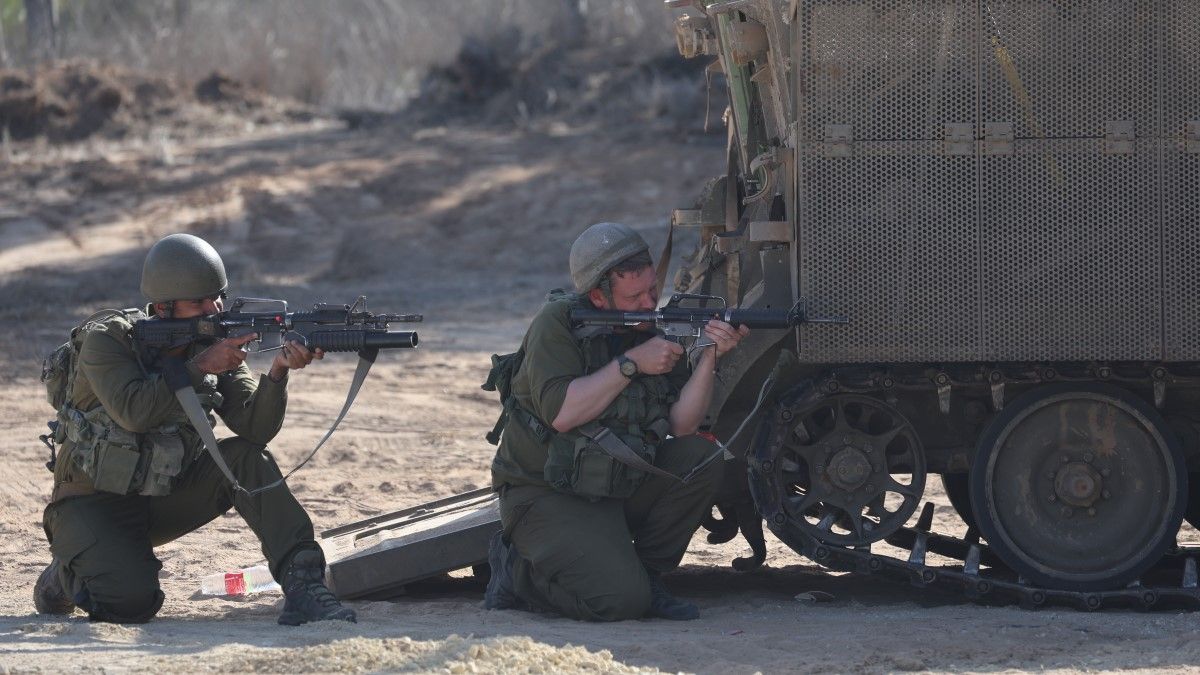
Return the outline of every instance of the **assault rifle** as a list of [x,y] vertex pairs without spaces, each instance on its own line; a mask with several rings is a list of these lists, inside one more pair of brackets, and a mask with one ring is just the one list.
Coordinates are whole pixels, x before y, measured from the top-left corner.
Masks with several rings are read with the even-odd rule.
[[[366,311],[365,298],[360,296],[353,305],[316,304],[311,311],[287,312],[287,301],[255,298],[236,298],[228,310],[213,315],[184,319],[146,319],[135,322],[133,330],[134,344],[143,357],[149,357],[152,364],[161,365],[163,378],[176,397],[212,459],[232,485],[235,493],[249,497],[282,484],[310,460],[334,432],[350,408],[381,349],[417,347],[418,339],[416,331],[390,331],[387,324],[395,322],[421,322],[422,315],[372,314]],[[243,336],[252,333],[258,335],[249,345],[251,351],[264,352],[281,349],[287,340],[297,340],[309,348],[332,352],[357,352],[360,358],[343,407],[327,432],[303,461],[281,478],[267,485],[248,490],[240,484],[224,460],[206,413],[192,385],[191,377],[183,360],[168,353],[173,349],[194,343],[211,344],[225,338]]]
[[601,327],[631,327],[651,322],[669,340],[681,343],[693,339],[692,350],[714,344],[704,338],[704,328],[709,320],[718,319],[734,326],[744,325],[752,329],[788,329],[807,323],[848,323],[850,319],[843,317],[811,317],[806,314],[803,300],[797,301],[790,309],[728,308],[724,299],[718,296],[682,293],[673,295],[664,307],[650,311],[634,311],[575,309],[570,312],[570,319],[575,325]]
[[203,344],[254,333],[259,337],[247,345],[247,351],[264,352],[281,349],[286,340],[297,340],[310,349],[320,349],[326,352],[359,352],[372,349],[411,348],[418,344],[418,334],[414,331],[389,331],[388,323],[422,322],[422,314],[372,314],[366,311],[365,297],[361,297],[352,305],[317,304],[310,311],[288,312],[286,300],[252,298],[237,298],[232,303],[230,309],[213,315],[185,319],[147,319],[134,323],[133,338],[138,348],[153,361],[164,352],[197,342]]

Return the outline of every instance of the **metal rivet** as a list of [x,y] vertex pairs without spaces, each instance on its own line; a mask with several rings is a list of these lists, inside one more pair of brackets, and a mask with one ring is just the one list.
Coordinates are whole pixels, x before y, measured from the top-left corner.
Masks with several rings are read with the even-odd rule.
[[782,524],[786,521],[786,517],[783,513],[778,513],[773,516],[773,521],[777,524]]
[[1096,509],[1094,508],[1088,508],[1087,513],[1090,516],[1095,516],[1096,514]]
[[1103,490],[1101,494],[1102,498],[1106,499],[1110,498],[1111,494],[1108,490]]
[[1056,497],[1053,493],[1048,496],[1048,501],[1052,503],[1056,501]]
[[770,460],[766,460],[761,463],[762,470],[768,472],[772,471],[773,467],[773,462]]
[[1067,455],[1062,455],[1060,460],[1064,463],[1068,463],[1070,461],[1070,457]]
[[1085,453],[1083,458],[1085,463],[1090,463],[1093,461],[1094,457],[1091,453]]

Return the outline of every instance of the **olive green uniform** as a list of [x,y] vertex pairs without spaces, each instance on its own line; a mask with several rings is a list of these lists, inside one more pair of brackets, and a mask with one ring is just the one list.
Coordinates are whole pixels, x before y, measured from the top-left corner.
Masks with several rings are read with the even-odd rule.
[[[557,417],[571,381],[600,369],[618,355],[653,336],[640,331],[586,338],[571,332],[569,310],[587,301],[571,294],[549,301],[534,319],[523,341],[525,357],[511,384],[519,408],[509,419],[492,466],[493,485],[500,494],[500,512],[505,535],[517,552],[512,579],[517,596],[534,606],[584,620],[617,620],[643,617],[651,603],[647,571],[663,573],[677,567],[693,534],[709,510],[721,477],[721,463],[713,462],[685,484],[662,476],[647,475],[621,464],[596,464],[616,468],[606,483],[615,496],[582,495],[569,482],[595,470],[586,463],[596,460],[598,450],[578,451],[589,443],[576,432],[555,434],[547,423]],[[676,475],[685,475],[716,449],[713,443],[700,437],[667,438],[669,408],[690,376],[684,358],[668,375],[636,377],[596,420],[657,466]],[[551,449],[556,444],[576,449],[574,466],[562,466],[564,453]]]
[[[259,538],[274,577],[279,580],[290,556],[304,546],[316,548],[311,520],[284,484],[252,497],[233,493],[231,486],[205,451],[202,442],[160,374],[144,369],[135,354],[129,333],[132,324],[125,316],[107,319],[87,332],[80,347],[75,378],[68,394],[68,405],[83,413],[101,408],[119,427],[138,435],[177,428],[184,448],[182,467],[169,494],[160,497],[95,490],[91,479],[78,466],[83,445],[67,439],[56,465],[54,493],[43,522],[53,555],[60,562],[63,587],[94,620],[137,622],[149,620],[161,606],[163,598],[157,579],[161,564],[152,549],[197,529],[234,507]],[[220,441],[221,452],[240,483],[249,489],[280,479],[280,471],[265,446],[280,430],[286,407],[286,381],[277,383],[264,375],[256,379],[245,364],[220,376],[203,374],[190,362],[187,367],[195,390],[210,417],[214,411],[237,436]],[[187,356],[193,356],[201,348],[191,347]]]

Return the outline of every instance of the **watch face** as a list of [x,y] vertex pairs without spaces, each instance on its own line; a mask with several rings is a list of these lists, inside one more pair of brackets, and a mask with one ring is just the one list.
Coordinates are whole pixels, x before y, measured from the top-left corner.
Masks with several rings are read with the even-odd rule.
[[631,378],[635,376],[638,372],[637,364],[627,357],[620,360],[620,373],[626,377]]

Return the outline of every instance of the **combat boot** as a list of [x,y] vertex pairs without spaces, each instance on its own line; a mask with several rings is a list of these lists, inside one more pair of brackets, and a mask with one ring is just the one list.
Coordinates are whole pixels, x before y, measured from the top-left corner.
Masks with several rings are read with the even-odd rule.
[[60,562],[52,557],[52,562],[45,568],[36,581],[33,592],[34,605],[39,614],[63,615],[71,615],[76,606],[62,586],[60,574]]
[[670,620],[693,620],[699,618],[699,611],[696,605],[676,598],[667,590],[661,579],[660,573],[653,571],[647,570],[650,582],[651,600],[648,616]]
[[516,595],[513,577],[513,563],[516,555],[515,548],[503,541],[503,531],[497,531],[489,543],[488,559],[490,570],[490,575],[485,593],[485,609],[520,609],[525,607]]
[[278,624],[294,626],[313,621],[328,620],[342,620],[356,623],[356,613],[351,609],[343,606],[324,583],[325,564],[321,552],[311,549],[303,549],[294,555],[284,574],[282,586],[285,596],[284,607],[278,619]]

